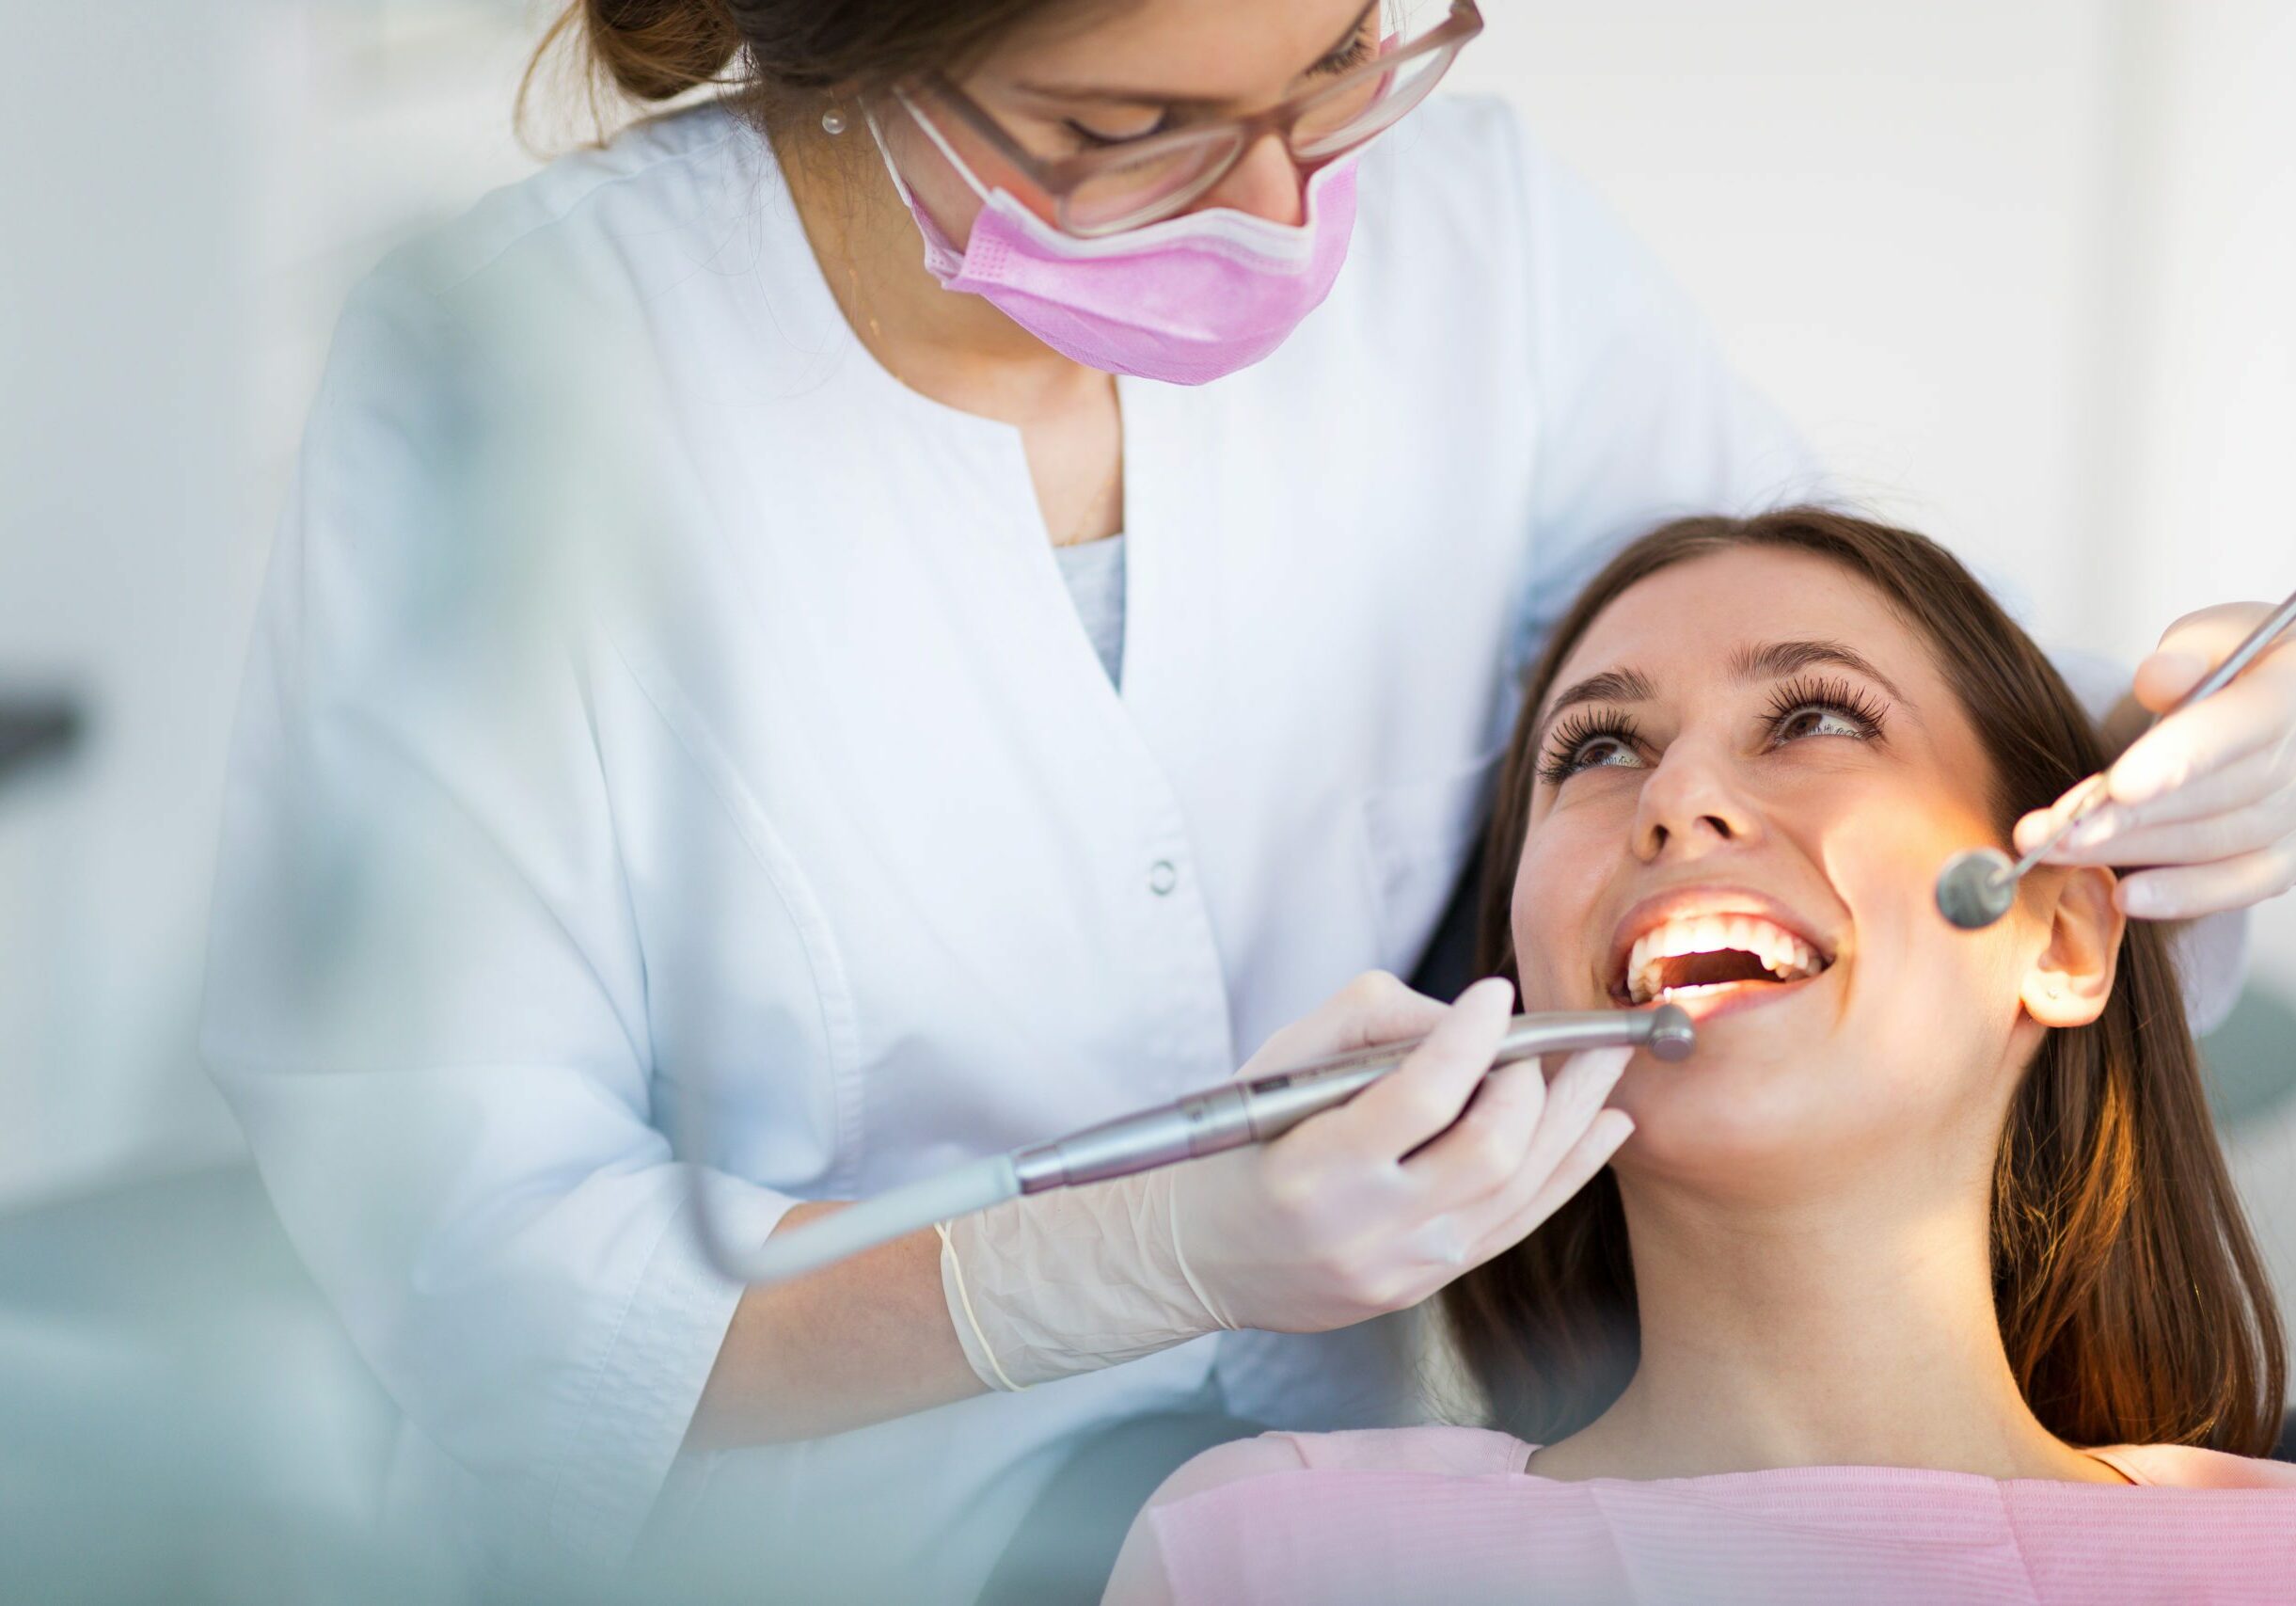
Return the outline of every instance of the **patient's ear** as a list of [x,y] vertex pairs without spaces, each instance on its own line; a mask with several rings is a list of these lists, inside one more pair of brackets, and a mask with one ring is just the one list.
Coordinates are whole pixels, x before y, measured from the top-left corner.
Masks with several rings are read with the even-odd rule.
[[2040,1025],[2053,1028],[2085,1026],[2100,1015],[2113,987],[2126,918],[2114,900],[2114,874],[2099,866],[2059,869],[2035,889],[2045,900],[2041,912],[2049,921],[2047,943],[2032,962],[2019,994],[2026,1012]]

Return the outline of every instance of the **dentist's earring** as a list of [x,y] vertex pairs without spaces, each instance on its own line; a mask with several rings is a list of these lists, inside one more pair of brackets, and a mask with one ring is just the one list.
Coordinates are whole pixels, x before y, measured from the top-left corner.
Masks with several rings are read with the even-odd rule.
[[841,135],[849,126],[847,118],[839,107],[833,104],[821,115],[820,125],[824,132],[831,136]]

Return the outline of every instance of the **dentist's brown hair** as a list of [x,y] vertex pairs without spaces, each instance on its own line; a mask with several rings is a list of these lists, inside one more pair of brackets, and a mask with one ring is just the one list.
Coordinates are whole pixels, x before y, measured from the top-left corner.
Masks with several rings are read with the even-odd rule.
[[[1995,1162],[1992,1205],[1993,1287],[2002,1337],[2020,1390],[2042,1424],[2072,1445],[2169,1441],[2260,1455],[2275,1442],[2286,1387],[2286,1344],[2271,1290],[2216,1141],[2177,978],[2161,927],[2136,920],[2124,934],[2116,983],[2100,1017],[2088,1026],[2048,1030],[2015,1095]],[[1975,728],[1991,766],[1991,802],[2002,842],[2021,812],[2043,806],[2106,761],[2098,731],[2047,659],[1954,557],[1925,537],[1820,508],[1791,508],[1747,518],[1694,517],[1662,526],[1623,549],[1578,596],[1529,676],[1489,830],[1477,936],[1479,972],[1518,978],[1509,910],[1536,784],[1535,722],[1560,667],[1595,619],[1639,581],[1685,561],[1753,548],[1811,553],[1861,578],[1921,636]],[[1489,1397],[1496,1424],[1533,1443],[1550,1443],[1591,1423],[1624,1389],[1639,1356],[1636,1296],[1626,1227],[1615,1180],[1607,1169],[1528,1238],[1446,1289],[1443,1306],[1463,1360]]]
[[758,121],[776,130],[806,117],[818,118],[845,89],[872,90],[926,70],[956,70],[1019,28],[1061,9],[1080,10],[1080,0],[571,0],[541,39],[518,89],[515,122],[529,128],[531,99],[548,62],[570,47],[578,77],[589,86],[592,116],[602,132],[609,122],[599,93],[607,89],[628,103],[660,103],[713,86]]

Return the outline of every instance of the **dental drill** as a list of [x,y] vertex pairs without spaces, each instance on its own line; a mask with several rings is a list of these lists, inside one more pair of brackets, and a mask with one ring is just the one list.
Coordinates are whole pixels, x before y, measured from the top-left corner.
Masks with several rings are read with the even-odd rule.
[[[2009,911],[2019,882],[2079,824],[2110,800],[2102,776],[2091,776],[2087,793],[2054,831],[2017,862],[1991,846],[1969,850],[1951,857],[1939,875],[1935,895],[1939,911],[1949,923],[1962,930],[1976,930],[1990,926]],[[2155,721],[2154,724],[2218,692],[2296,621],[2296,593],[2292,595],[2209,675]]]
[[[754,1284],[778,1284],[914,1231],[1023,1195],[1096,1183],[1275,1138],[1313,1115],[1341,1104],[1398,1068],[1421,1040],[1414,1039],[1232,1081],[1053,1139],[957,1167],[748,1246],[729,1243],[711,1201],[707,1171],[694,1167],[694,1204],[701,1239],[712,1262],[725,1274]],[[1613,1046],[1639,1047],[1661,1061],[1681,1061],[1695,1046],[1692,1021],[1679,1006],[1667,1004],[1651,1010],[1517,1014],[1493,1058],[1494,1067],[1546,1055]]]

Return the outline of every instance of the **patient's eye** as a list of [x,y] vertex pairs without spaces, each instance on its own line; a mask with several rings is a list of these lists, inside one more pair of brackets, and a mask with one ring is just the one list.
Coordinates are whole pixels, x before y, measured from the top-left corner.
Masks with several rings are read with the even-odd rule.
[[1631,723],[1617,716],[1581,712],[1566,717],[1552,733],[1539,772],[1541,780],[1554,786],[1585,770],[1603,767],[1639,768],[1643,763],[1637,734]]
[[1880,736],[1887,708],[1872,694],[1842,679],[1789,682],[1774,693],[1766,723],[1772,743],[1779,744],[1812,737],[1845,737],[1868,741]]

